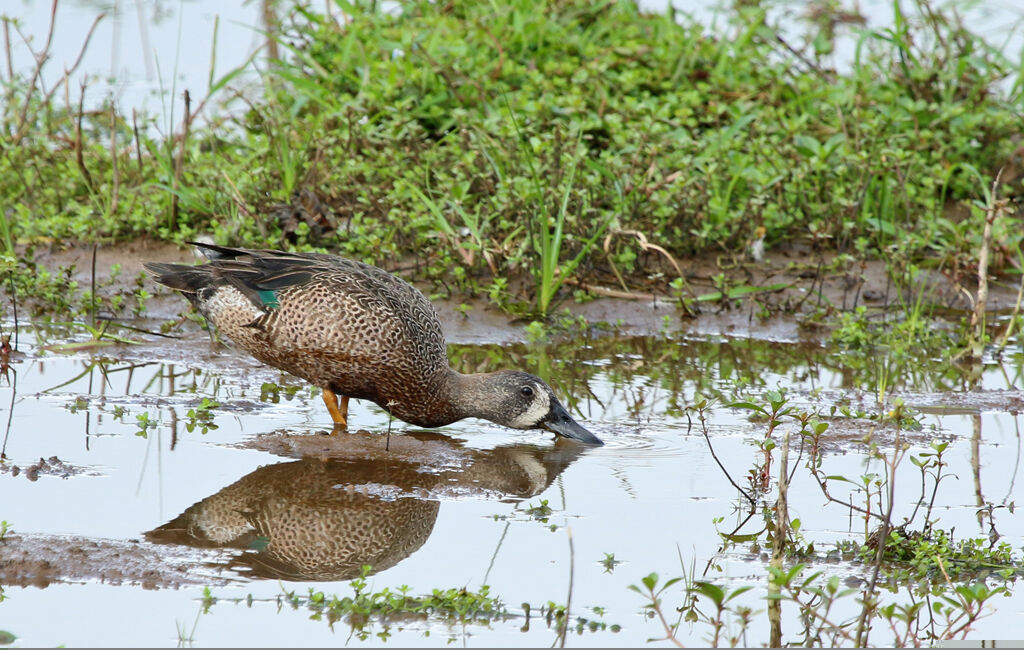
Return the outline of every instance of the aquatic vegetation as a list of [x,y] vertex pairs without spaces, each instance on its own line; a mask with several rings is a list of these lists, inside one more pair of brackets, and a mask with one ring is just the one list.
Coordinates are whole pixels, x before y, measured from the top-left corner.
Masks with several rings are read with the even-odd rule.
[[547,523],[548,518],[554,511],[548,504],[548,500],[542,499],[539,505],[535,506],[530,505],[525,509],[524,513],[544,523]]
[[603,559],[599,562],[604,568],[606,573],[610,573],[614,571],[616,566],[617,566],[623,562],[616,559],[614,553],[608,553],[606,552]]
[[558,524],[549,522],[555,511],[549,504],[548,499],[542,499],[538,505],[527,504],[524,508],[520,508],[520,504],[516,504],[512,512],[508,514],[494,514],[492,518],[496,521],[533,521],[545,525],[552,533],[563,527]]
[[158,424],[157,419],[152,417],[149,412],[144,412],[136,415],[136,419],[138,428],[136,435],[140,437],[146,438],[150,429],[156,428],[157,424]]
[[192,433],[198,426],[201,434],[205,434],[212,430],[217,429],[217,425],[213,422],[214,414],[211,410],[221,405],[219,403],[204,396],[198,405],[194,408],[188,410],[186,416],[187,420],[185,424],[186,431]]
[[[366,579],[373,569],[364,565],[362,576],[349,582],[354,592],[349,596],[328,595],[311,587],[305,596],[293,591],[285,591],[273,601],[278,608],[305,609],[311,612],[310,618],[315,621],[324,620],[332,629],[336,623],[343,621],[349,625],[355,637],[363,641],[373,636],[385,640],[390,636],[389,627],[396,622],[411,619],[438,621],[453,625],[486,624],[492,621],[503,621],[513,616],[501,600],[491,594],[488,586],[483,584],[477,592],[462,588],[434,589],[427,595],[411,596],[412,589],[405,584],[393,590],[387,587],[377,591],[370,590]],[[244,599],[215,597],[209,589],[204,592],[203,605],[205,612],[220,602],[244,602],[250,605],[258,600],[250,596]],[[430,636],[429,628],[423,634]]]
[[[292,400],[300,390],[301,386],[296,383],[287,384],[282,386],[281,384],[273,382],[266,382],[261,385],[260,394],[260,401],[279,403],[281,398],[282,392],[286,401]],[[315,398],[315,395],[310,396]]]
[[[211,495],[209,513],[243,513],[236,538],[216,542],[225,555],[194,563],[210,549],[210,540],[167,540],[155,557],[186,553],[188,570],[249,579],[252,612],[237,612],[244,618],[282,609],[274,624],[310,636],[331,631],[305,620],[334,621],[341,639],[363,615],[367,643],[467,634],[482,638],[512,635],[530,646],[580,634],[625,634],[622,642],[673,635],[680,644],[756,642],[766,638],[766,612],[778,601],[788,641],[807,638],[854,646],[862,606],[873,645],[891,641],[890,624],[896,626],[901,644],[953,632],[1001,629],[981,616],[994,609],[1005,617],[1021,568],[1011,484],[1003,501],[985,492],[984,507],[955,507],[972,499],[969,428],[980,410],[993,410],[996,426],[978,430],[978,471],[987,484],[1011,482],[1014,417],[1019,361],[1013,354],[987,361],[982,376],[988,391],[972,391],[968,370],[928,360],[906,377],[894,374],[881,391],[876,370],[857,370],[857,359],[841,350],[814,345],[738,339],[618,336],[568,320],[560,331],[557,318],[535,342],[512,345],[452,345],[453,364],[475,372],[514,362],[568,382],[579,408],[610,440],[598,453],[539,440],[505,447],[501,429],[465,425],[431,453],[430,433],[408,428],[384,450],[386,417],[370,409],[369,431],[344,435],[348,455],[308,422],[319,398],[269,368],[253,372],[230,352],[201,356],[198,367],[154,361],[159,351],[179,359],[207,340],[194,330],[186,340],[69,355],[41,352],[15,361],[24,383],[15,405],[12,459],[38,458],[37,447],[55,445],[107,472],[113,487],[155,494],[153,477],[177,482],[175,493],[161,493],[180,507],[194,509],[209,491],[237,496],[239,487],[212,480],[234,465],[260,468],[248,480],[266,490],[270,470],[296,464],[291,520],[308,520],[328,495],[411,508],[431,508],[440,540],[473,538],[456,553],[431,554],[432,540],[380,573],[356,595],[323,575],[305,578],[320,584],[274,593],[281,566],[270,561],[273,533],[261,509],[287,500],[262,491],[241,502]],[[417,609],[435,593],[396,589],[443,562],[463,563],[501,598],[509,618],[449,627],[452,615],[410,611],[366,615],[374,606]],[[181,638],[208,642],[238,618],[217,615],[226,598],[198,621],[175,622]],[[675,572],[672,556],[654,564],[659,545],[701,546],[706,567]],[[182,533],[225,530],[202,506],[191,520],[173,519],[165,527]],[[569,525],[586,554],[575,558],[576,588],[567,599],[564,540]],[[102,492],[83,475],[60,501],[87,510]],[[8,482],[18,522],[35,515],[17,482]],[[489,487],[465,460],[487,458],[502,482]],[[198,430],[206,416],[217,416],[205,439],[184,435],[192,411]],[[42,326],[47,345],[81,333],[78,329]],[[34,424],[55,411],[62,425],[40,434]],[[442,611],[461,590],[448,584],[436,597]],[[324,473],[320,492],[311,490],[311,470],[330,467],[338,474]],[[776,509],[782,484],[797,514]],[[429,467],[400,455],[412,449],[435,461]],[[510,595],[538,606],[513,611],[506,604]],[[381,458],[379,477],[367,473],[369,457]],[[124,585],[110,592],[134,600],[139,593]],[[498,498],[510,506],[493,518]],[[893,479],[893,452],[903,452]],[[697,485],[670,483],[694,475]]]
[[[801,617],[800,643],[864,646],[875,619],[885,620],[897,646],[916,645],[925,639],[965,638],[993,598],[1010,593],[1008,584],[1024,573],[1024,558],[1008,543],[999,541],[994,512],[1015,506],[989,503],[980,511],[989,523],[990,535],[954,541],[954,532],[937,527],[940,521],[934,510],[940,486],[949,476],[944,455],[950,443],[932,439],[929,449],[908,457],[919,473],[920,491],[911,510],[897,523],[896,485],[906,480],[899,468],[908,455],[905,404],[896,399],[861,443],[869,448],[870,463],[859,477],[827,473],[824,443],[830,424],[791,402],[783,392],[769,391],[762,402],[735,402],[727,406],[753,411],[766,428],[764,440],[757,446],[763,456],[748,472],[748,489],[744,489],[717,457],[707,430],[710,403],[703,399],[690,408],[715,460],[742,497],[746,515],[730,532],[719,531],[724,549],[749,544],[755,553],[764,545],[771,549],[771,561],[766,570],[768,617],[772,627],[770,645],[778,645],[783,637],[779,608],[784,602],[798,607]],[[752,614],[749,603],[729,607],[728,602],[753,588],[749,585],[736,588],[697,580],[681,566],[684,575],[660,583],[656,572],[642,579],[643,588],[630,587],[648,601],[647,606],[662,624],[668,640],[675,641],[681,622],[711,625],[710,645],[735,645],[744,641]],[[804,457],[808,477],[830,506],[848,510],[850,518],[863,521],[864,531],[860,540],[846,539],[828,550],[802,532],[815,523],[788,518],[788,491],[802,478],[788,468],[791,437],[799,442],[797,461]],[[813,571],[814,564],[840,558],[860,560],[867,576],[854,587],[841,588],[840,579],[824,570]],[[669,588],[683,581],[679,620],[666,620],[663,602]],[[844,598],[857,602],[856,613],[837,620],[833,607]],[[779,454],[776,487],[771,490],[774,455]],[[749,532],[747,524],[761,520],[761,529]],[[709,614],[700,605],[703,599],[715,607]],[[799,425],[795,433],[781,426],[785,423]],[[785,568],[785,561],[800,560]],[[883,588],[895,594],[886,598]],[[728,613],[730,626],[722,619]]]

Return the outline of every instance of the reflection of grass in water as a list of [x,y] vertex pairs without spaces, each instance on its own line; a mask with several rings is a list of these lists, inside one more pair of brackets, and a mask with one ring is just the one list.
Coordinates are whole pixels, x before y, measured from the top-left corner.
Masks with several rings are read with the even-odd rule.
[[[812,400],[824,381],[832,381],[836,390],[862,389],[874,392],[883,381],[885,390],[935,392],[971,389],[972,369],[950,363],[943,358],[943,336],[919,337],[915,347],[905,345],[888,356],[889,348],[875,346],[869,354],[808,344],[790,344],[749,339],[732,339],[723,342],[673,339],[668,337],[576,336],[533,344],[448,346],[453,366],[463,372],[482,372],[514,367],[533,372],[545,379],[576,408],[591,395],[590,383],[598,379],[612,387],[612,399],[625,403],[633,414],[652,408],[673,416],[681,416],[693,393],[729,402],[779,388],[810,394]],[[1006,357],[998,363],[1012,366],[1006,377],[1020,376],[1022,358]],[[879,375],[880,361],[886,375]]]
[[[391,636],[390,627],[392,623],[410,619],[441,621],[451,625],[486,624],[514,617],[499,598],[491,595],[488,585],[482,585],[478,591],[461,588],[433,589],[429,594],[414,596],[410,587],[403,585],[394,590],[386,587],[378,591],[369,590],[367,578],[372,572],[371,566],[364,566],[362,576],[350,582],[353,592],[350,596],[329,595],[311,588],[305,596],[293,591],[285,591],[272,601],[278,608],[289,607],[294,610],[305,609],[311,612],[310,620],[325,620],[332,629],[337,622],[346,621],[351,627],[353,636],[363,641],[374,635],[384,640]],[[208,588],[204,590],[203,607],[206,612],[218,602],[245,602],[249,604],[260,601],[250,596],[244,599],[217,598]],[[381,629],[375,632],[377,624]]]
[[[817,345],[734,339],[723,341],[678,340],[664,335],[644,337],[596,334],[590,329],[574,329],[561,336],[535,332],[532,343],[505,345],[450,345],[449,352],[453,367],[463,372],[484,372],[515,367],[535,373],[548,381],[568,406],[587,418],[597,418],[612,404],[633,419],[652,413],[680,419],[697,395],[726,402],[757,399],[774,389],[788,390],[800,403],[835,406],[829,417],[875,420],[886,410],[880,405],[877,413],[856,403],[858,391],[874,392],[882,403],[892,391],[942,392],[970,390],[978,369],[949,363],[941,357],[943,335],[931,333],[927,335],[916,329],[901,332],[902,341],[916,336],[920,344],[897,349],[876,345],[887,340],[881,332],[874,340],[864,336],[859,350],[821,348]],[[121,362],[109,357],[94,358],[68,379],[45,389],[55,391],[96,372],[107,382],[121,375],[126,396],[141,393],[192,393],[198,401],[204,398],[225,403],[222,393],[223,378],[219,372],[159,363],[139,380],[139,371],[152,363]],[[261,383],[259,401],[274,402],[306,394],[307,383],[282,377],[281,383]],[[64,350],[64,340],[89,327],[36,323],[36,340]],[[1008,354],[998,360],[1010,389],[1013,379],[1024,373],[1024,357]],[[194,429],[209,421],[208,409],[193,409],[196,413],[185,416]],[[863,333],[863,323],[850,330]],[[929,341],[938,345],[930,353]]]
[[[247,603],[268,602],[275,604],[279,611],[286,606],[294,610],[304,609],[311,612],[310,620],[325,620],[333,631],[335,623],[344,621],[350,626],[352,635],[362,641],[374,636],[385,641],[392,635],[391,626],[414,620],[443,623],[451,628],[455,626],[480,625],[489,627],[493,623],[511,620],[525,621],[519,631],[529,632],[532,613],[558,634],[567,628],[581,635],[585,632],[620,631],[621,626],[577,615],[569,619],[570,613],[565,606],[549,600],[534,611],[529,603],[523,603],[524,615],[511,612],[500,598],[491,594],[489,586],[483,585],[476,591],[464,587],[432,589],[429,594],[414,596],[410,587],[403,585],[393,590],[387,587],[377,591],[368,590],[367,578],[372,572],[371,566],[363,566],[363,576],[349,582],[354,592],[349,596],[328,595],[311,587],[304,596],[288,589],[274,599],[244,598],[218,598],[206,587],[202,602],[203,611],[207,612],[219,602]],[[604,616],[604,607],[590,607],[591,611],[599,618]],[[450,631],[449,643],[458,639],[454,632]],[[429,627],[424,630],[425,637],[430,635]]]

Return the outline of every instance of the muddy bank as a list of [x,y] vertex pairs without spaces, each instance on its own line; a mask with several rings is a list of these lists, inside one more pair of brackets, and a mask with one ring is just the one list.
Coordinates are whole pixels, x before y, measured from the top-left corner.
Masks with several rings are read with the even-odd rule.
[[[761,262],[737,262],[726,265],[716,256],[684,260],[679,264],[686,282],[685,297],[702,298],[693,304],[696,314],[686,314],[667,290],[674,271],[658,279],[641,277],[627,278],[625,288],[603,278],[567,284],[562,292],[583,291],[592,299],[581,303],[569,298],[557,306],[594,323],[603,322],[616,325],[623,334],[650,335],[667,329],[695,336],[724,335],[786,341],[817,338],[822,332],[803,315],[824,310],[850,310],[862,304],[873,308],[899,305],[901,296],[887,276],[885,263],[877,260],[854,264],[835,272],[835,253],[816,254],[798,245],[786,250],[769,251]],[[168,243],[143,239],[96,247],[96,273],[99,295],[131,294],[145,261],[190,263],[199,259],[191,249]],[[450,343],[505,343],[523,340],[522,321],[506,314],[483,299],[456,296],[434,300]],[[923,289],[926,303],[953,315],[971,310],[971,297],[977,289],[974,274],[959,277],[925,269],[902,297],[907,301]],[[90,287],[93,247],[75,246],[64,249],[39,249],[35,255],[36,262],[51,269],[72,268],[71,278],[82,288]],[[153,297],[146,302],[146,317],[164,321],[177,318],[188,306],[178,295],[147,280],[144,286]],[[991,281],[987,308],[996,313],[1014,308],[1018,288],[1014,281]],[[727,288],[775,287],[769,291],[753,291],[727,303],[707,298],[719,290],[715,276],[725,276]],[[412,265],[400,263],[389,270],[408,278],[415,271]],[[120,274],[109,283],[113,264],[120,264]],[[418,283],[427,295],[435,291],[428,283]]]
[[215,567],[229,554],[217,550],[180,548],[171,546],[161,546],[133,540],[97,539],[75,536],[26,534],[8,534],[0,544],[0,585],[45,588],[52,584],[97,582],[114,585],[133,585],[148,589],[158,589],[206,586],[222,586],[243,581],[238,575]]

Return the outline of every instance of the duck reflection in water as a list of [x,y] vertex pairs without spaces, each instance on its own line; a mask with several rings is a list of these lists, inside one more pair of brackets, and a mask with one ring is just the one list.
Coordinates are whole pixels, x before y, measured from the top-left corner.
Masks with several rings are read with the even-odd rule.
[[299,581],[346,580],[359,576],[363,565],[370,565],[375,572],[390,568],[420,548],[431,534],[442,499],[489,498],[513,501],[534,496],[544,491],[560,473],[589,448],[570,443],[540,446],[518,445],[482,450],[464,448],[457,440],[428,432],[391,437],[388,451],[381,436],[362,432],[338,437],[275,435],[261,437],[259,446],[302,459],[262,467],[190,507],[172,521],[144,534],[149,542],[243,549],[227,566],[251,577]]

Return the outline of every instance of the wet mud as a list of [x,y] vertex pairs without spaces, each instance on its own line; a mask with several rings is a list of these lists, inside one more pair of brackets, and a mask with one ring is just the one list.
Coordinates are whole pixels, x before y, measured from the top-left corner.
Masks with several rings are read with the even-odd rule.
[[[722,257],[709,255],[680,262],[687,287],[684,296],[695,298],[718,292],[714,277],[722,275],[731,287],[777,288],[745,294],[741,299],[728,301],[708,300],[693,304],[694,315],[683,315],[677,299],[665,292],[666,283],[647,280],[645,276],[629,280],[634,286],[614,287],[598,281],[581,281],[568,286],[588,292],[595,300],[579,303],[569,299],[557,305],[592,322],[619,323],[619,332],[647,336],[664,330],[666,315],[674,328],[697,335],[724,335],[786,341],[815,338],[821,334],[815,326],[806,327],[799,314],[820,309],[850,310],[860,305],[876,308],[899,305],[923,292],[926,302],[944,310],[965,312],[973,308],[969,297],[977,289],[975,275],[959,277],[925,269],[901,295],[887,278],[885,261],[867,260],[840,271],[833,271],[835,254],[816,252],[801,244],[769,252],[761,262],[739,261],[723,266]],[[523,340],[522,324],[481,299],[461,298],[434,300],[450,343],[505,343]],[[97,276],[105,280],[113,263],[121,265],[121,273],[104,292],[130,294],[145,262],[191,262],[200,260],[192,249],[164,242],[141,240],[96,247]],[[84,246],[39,248],[35,261],[50,268],[72,267],[71,277],[82,287],[90,286],[93,248]],[[187,307],[178,294],[150,283],[146,286],[153,296],[147,303],[147,317],[159,320],[173,319]],[[1011,310],[1016,300],[1015,282],[992,282],[989,288],[988,309],[995,313]],[[400,261],[388,269],[412,281],[416,265]],[[430,286],[419,284],[427,294],[435,293]],[[767,308],[770,318],[756,315]],[[471,308],[468,317],[463,311],[462,304]]]
[[102,474],[98,469],[74,466],[63,461],[56,456],[52,456],[48,458],[41,458],[36,462],[22,467],[13,463],[0,463],[0,474],[8,474],[13,477],[21,476],[30,481],[37,481],[42,476],[46,476],[67,479],[74,476],[98,476]]
[[0,543],[0,585],[44,588],[54,584],[94,582],[112,585],[133,585],[148,589],[175,589],[188,586],[221,586],[237,583],[240,579],[229,572],[215,570],[225,553],[209,550],[181,549],[132,540],[97,539],[78,536],[19,534],[8,534]]

